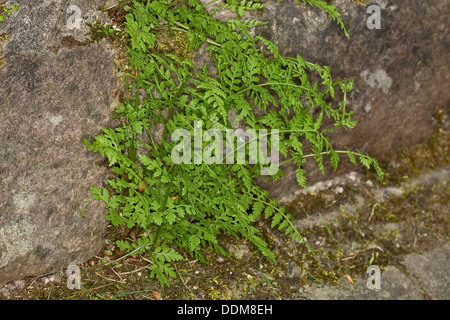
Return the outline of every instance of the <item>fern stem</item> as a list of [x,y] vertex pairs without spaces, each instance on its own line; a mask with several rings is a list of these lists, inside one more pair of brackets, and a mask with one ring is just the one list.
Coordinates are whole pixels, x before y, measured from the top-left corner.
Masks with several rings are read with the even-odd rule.
[[315,255],[315,252],[304,239],[301,235],[297,228],[294,225],[290,219],[284,214],[283,210],[281,210],[277,207],[274,206],[270,203],[262,200],[258,200],[262,203],[271,207],[275,210],[279,212],[292,228],[294,233],[296,233],[302,243]]
[[[352,154],[361,157],[361,156],[364,157],[366,156],[362,154],[357,152],[341,150],[332,150],[336,153],[343,154]],[[327,155],[331,152],[328,151],[327,151],[315,154],[312,153],[310,154],[303,155],[302,158],[308,158],[313,157],[319,155]],[[279,164],[280,166],[294,160],[294,158],[291,158]]]
[[249,87],[238,92],[236,93],[239,94],[245,92],[251,89],[256,86],[258,87],[271,86],[275,86],[279,85],[284,86],[289,86],[294,87],[311,92],[318,96],[318,94],[309,88],[294,84],[288,83],[270,82],[265,82],[267,83],[258,84],[251,87]]
[[[216,46],[220,47],[222,46],[218,43],[210,39],[206,39],[207,42]],[[174,27],[171,28],[174,30],[176,30],[184,32],[188,32],[190,30],[188,29],[182,29]],[[176,22],[175,20],[174,22]],[[183,24],[182,26],[184,26]]]

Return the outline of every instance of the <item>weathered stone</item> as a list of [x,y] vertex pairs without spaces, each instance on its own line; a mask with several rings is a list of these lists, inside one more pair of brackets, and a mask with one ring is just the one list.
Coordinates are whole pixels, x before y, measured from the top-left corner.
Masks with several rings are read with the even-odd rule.
[[437,248],[430,252],[420,255],[416,253],[408,255],[405,259],[404,263],[413,276],[417,278],[423,286],[427,293],[431,295],[431,298],[442,300],[446,300],[450,299],[450,278],[449,274],[450,270],[449,266],[450,264],[450,244],[447,244],[441,247]]
[[311,286],[306,288],[300,293],[300,297],[313,300],[412,300],[423,299],[420,288],[417,283],[410,279],[396,267],[388,266],[385,270],[381,272],[380,279],[380,289],[372,288],[371,290],[367,285],[368,274],[361,276],[356,282],[353,288],[346,278],[342,280],[339,286],[331,286],[327,285],[320,287],[315,287]]
[[[450,6],[448,1],[377,0],[369,2],[381,8],[381,30],[367,28],[367,21],[371,14],[367,13],[367,6],[359,5],[353,0],[333,0],[351,37],[349,41],[337,24],[325,13],[314,7],[299,4],[293,1],[262,0],[268,6],[262,11],[248,13],[245,17],[267,21],[267,25],[258,27],[255,34],[260,34],[278,45],[281,54],[289,56],[302,55],[307,61],[329,66],[334,78],[355,78],[354,88],[348,99],[349,108],[355,112],[354,117],[359,122],[353,130],[340,130],[333,135],[332,142],[336,149],[342,149],[346,146],[366,152],[380,160],[400,148],[425,141],[431,134],[437,111],[441,109],[448,110],[450,97],[448,89],[450,52],[450,39],[448,35]],[[268,188],[272,195],[279,198],[289,195],[299,188],[292,162],[284,165],[286,176],[276,183],[261,184]],[[306,166],[310,183],[325,179],[312,159]],[[355,168],[345,160],[336,174],[341,174]],[[231,12],[218,12],[215,17],[223,21],[236,15]],[[326,174],[327,178],[334,175],[329,165]]]
[[[113,72],[113,51],[106,49],[106,44],[85,46],[65,45],[63,40],[72,37],[74,43],[85,40],[84,33],[89,30],[83,22],[80,30],[66,28],[68,1],[46,1],[20,1],[20,10],[0,24],[0,35],[4,35],[1,52],[4,57],[4,64],[0,71],[0,273],[0,285],[8,281],[55,271],[72,263],[81,263],[96,254],[102,247],[106,229],[105,208],[98,202],[83,202],[90,197],[89,186],[94,185],[100,186],[107,173],[96,164],[102,157],[88,151],[83,142],[83,138],[91,139],[99,130],[99,126],[110,126],[109,114],[110,90],[116,82]],[[87,19],[97,15],[101,20],[105,14],[95,10],[100,1],[79,0],[75,2]]]
[[244,243],[240,244],[233,244],[228,246],[227,250],[231,255],[240,260],[247,256],[249,252],[249,248],[250,249],[248,245]]
[[[335,2],[350,35],[350,40],[346,39],[340,28],[320,11],[300,6],[291,1],[279,5],[274,1],[269,1],[268,9],[264,11],[262,19],[270,23],[260,28],[262,35],[276,42],[283,54],[290,55],[300,54],[307,60],[330,66],[334,77],[339,78],[351,77],[355,79],[355,85],[349,100],[349,105],[355,113],[354,118],[358,120],[357,128],[347,131],[341,130],[334,135],[332,141],[336,148],[347,146],[352,149],[358,149],[382,160],[388,155],[403,147],[424,141],[429,137],[433,130],[434,118],[439,109],[448,109],[450,97],[448,89],[450,52],[448,31],[449,23],[447,18],[450,8],[450,2],[434,1],[372,1],[371,4],[378,4],[381,8],[381,30],[369,30],[366,25],[368,17],[365,6],[357,6],[353,0],[340,0]],[[269,188],[272,194],[278,196],[288,193],[297,188],[292,167],[288,166],[286,178]],[[308,167],[310,183],[324,178],[320,172],[311,161]],[[337,173],[348,171],[350,165],[345,163]]]
[[321,300],[338,299],[347,300],[351,299],[364,300],[404,300],[431,299],[448,300],[450,296],[450,283],[448,275],[448,270],[450,246],[446,244],[429,252],[422,254],[413,253],[404,258],[403,263],[407,268],[411,275],[407,275],[396,267],[392,266],[388,266],[380,275],[380,289],[367,287],[368,274],[360,276],[353,287],[345,278],[336,286],[325,285],[320,287],[312,286],[308,286],[302,290],[299,297],[309,299],[317,299]]

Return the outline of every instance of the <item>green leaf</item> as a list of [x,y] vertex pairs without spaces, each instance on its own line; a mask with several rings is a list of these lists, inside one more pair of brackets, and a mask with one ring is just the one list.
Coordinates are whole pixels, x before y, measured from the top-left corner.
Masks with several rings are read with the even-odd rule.
[[191,251],[194,251],[198,249],[200,245],[200,238],[196,235],[191,235],[189,238],[189,246]]
[[117,247],[122,251],[132,251],[133,249],[132,245],[127,241],[119,240],[117,240],[116,243]]
[[353,153],[349,152],[348,151],[347,155],[349,159],[351,162],[352,163],[355,165],[357,164],[356,161],[356,159]]

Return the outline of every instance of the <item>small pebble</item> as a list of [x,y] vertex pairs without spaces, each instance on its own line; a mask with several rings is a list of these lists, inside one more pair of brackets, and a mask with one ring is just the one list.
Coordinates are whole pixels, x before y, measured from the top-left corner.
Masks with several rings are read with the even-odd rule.
[[338,193],[342,194],[344,191],[345,190],[341,187],[337,187],[335,191],[337,193]]

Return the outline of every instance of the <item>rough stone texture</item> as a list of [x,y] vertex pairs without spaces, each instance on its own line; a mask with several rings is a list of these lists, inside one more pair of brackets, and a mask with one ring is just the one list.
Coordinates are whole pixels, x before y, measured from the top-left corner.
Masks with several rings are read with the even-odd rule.
[[[381,286],[380,290],[369,289],[366,283],[368,278],[367,274],[360,274],[354,286],[344,277],[337,285],[329,285],[309,286],[301,289],[298,298],[303,299],[338,299],[377,300],[382,299],[395,300],[428,299],[448,300],[450,296],[449,262],[450,256],[450,244],[444,233],[444,240],[433,240],[434,249],[421,250],[401,256],[396,266],[388,265],[381,273]],[[390,198],[402,199],[406,195],[417,190],[432,189],[441,184],[446,191],[450,175],[450,167],[447,166],[419,176],[413,179],[408,183],[402,183],[395,188],[388,187],[372,191],[374,200],[375,198],[381,206]],[[388,222],[373,224],[372,228],[379,239],[384,239],[387,233],[397,234],[402,241],[407,241],[406,234],[408,221],[401,221],[394,223]],[[330,209],[327,213],[323,213],[323,219],[319,220],[313,217],[308,217],[306,222],[296,221],[296,225],[301,229],[306,227],[310,228],[321,223],[333,224],[337,217],[340,213]],[[354,179],[348,174],[346,177],[340,177],[328,182],[324,186],[322,182],[315,184],[313,190],[317,192],[324,188],[332,189],[344,179],[361,184],[361,176],[357,175]],[[357,215],[367,204],[366,200],[359,200],[355,204],[340,205],[340,209],[348,214]],[[448,206],[439,207],[434,203],[431,207],[424,206],[423,210],[433,216],[438,211],[443,215],[448,214]],[[445,220],[441,222],[445,231],[449,223]],[[404,242],[398,246],[405,246]],[[277,242],[278,246],[284,245]]]
[[[83,143],[83,138],[92,138],[98,131],[100,126],[109,126],[110,89],[116,84],[113,72],[113,51],[106,49],[106,45],[76,46],[62,40],[71,35],[73,40],[84,40],[83,33],[88,29],[83,23],[80,30],[69,30],[66,25],[68,1],[21,1],[19,11],[0,24],[0,35],[7,35],[9,42],[3,41],[1,53],[4,57],[4,64],[0,71],[0,278],[0,285],[8,281],[54,271],[71,263],[80,263],[95,255],[101,249],[106,228],[105,208],[94,201],[84,202],[90,195],[89,186],[101,184],[107,174],[95,163],[102,159],[97,155],[89,152]],[[100,14],[95,9],[100,1],[78,0],[77,4],[87,19]]]
[[410,279],[396,267],[388,266],[385,270],[381,272],[380,280],[380,289],[369,289],[366,284],[368,275],[363,275],[359,278],[354,287],[345,279],[342,279],[340,286],[332,286],[310,287],[304,289],[300,294],[299,298],[315,300],[414,300],[423,299],[420,288],[417,283]]
[[[264,26],[259,27],[256,32],[276,43],[283,55],[292,56],[299,54],[309,61],[330,66],[334,78],[355,78],[355,86],[348,100],[350,108],[355,112],[354,119],[358,120],[357,128],[346,131],[342,130],[335,133],[332,139],[334,146],[340,150],[344,146],[366,152],[380,160],[400,148],[425,141],[433,131],[434,117],[439,109],[448,109],[450,102],[450,91],[448,91],[450,51],[449,21],[450,1],[434,0],[427,1],[413,0],[376,0],[369,3],[381,6],[381,30],[369,30],[366,23],[370,15],[366,11],[367,6],[358,5],[352,0],[333,0],[341,15],[350,36],[348,41],[338,25],[318,9],[299,4],[294,1],[284,1],[280,3],[274,0],[266,0],[267,6],[262,12],[253,12],[247,16],[269,22]],[[294,171],[290,162],[285,167],[287,176],[277,183],[268,186],[272,195],[278,197],[287,196],[298,188]],[[307,165],[309,184],[323,179],[322,174],[311,160]],[[338,174],[348,171],[351,165],[343,162]],[[234,15],[219,12],[215,17],[223,20]],[[332,173],[329,165],[327,177]]]
[[415,253],[407,256],[404,262],[404,264],[412,275],[418,279],[426,289],[427,292],[433,299],[446,300],[450,299],[450,245],[448,242],[447,244],[430,252],[420,255]]
[[311,286],[306,288],[299,294],[299,298],[317,300],[384,300],[406,300],[431,299],[448,300],[450,297],[449,267],[450,246],[448,243],[422,255],[415,253],[406,256],[403,262],[410,274],[409,276],[404,272],[393,266],[388,266],[385,270],[381,272],[380,280],[380,289],[368,289],[367,282],[368,274],[360,276],[354,287],[344,278],[338,286],[331,286],[327,285],[316,287]]

